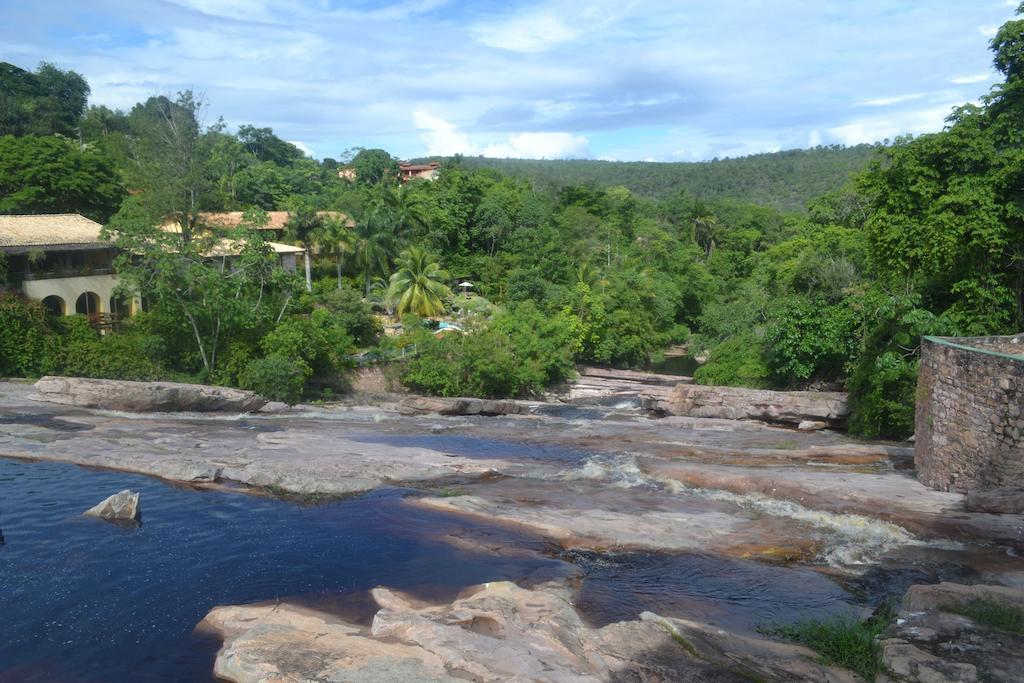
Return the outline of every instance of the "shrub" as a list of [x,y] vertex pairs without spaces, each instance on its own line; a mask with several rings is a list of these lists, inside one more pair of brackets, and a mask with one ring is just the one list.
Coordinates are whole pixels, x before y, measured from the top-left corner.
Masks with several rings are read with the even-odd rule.
[[316,309],[309,316],[297,315],[285,319],[263,337],[259,345],[267,355],[280,355],[287,358],[303,360],[317,376],[329,375],[338,371],[344,364],[344,358],[352,343],[352,339],[332,313],[325,309]]
[[769,379],[770,371],[763,359],[763,342],[752,333],[747,333],[732,337],[712,348],[706,363],[694,372],[694,380],[699,384],[743,387],[752,388],[767,388],[770,384]]
[[101,335],[94,331],[83,316],[73,316],[59,320],[64,330],[64,337],[60,356],[62,373],[67,375],[106,379],[115,379],[145,381],[159,379],[163,374],[161,367],[149,356],[154,344],[153,338],[129,325],[121,332]]
[[404,363],[401,374],[401,382],[413,390],[445,396],[463,395],[489,397],[506,397],[536,394],[550,384],[567,379],[573,372],[572,352],[573,334],[567,322],[560,316],[546,319],[532,304],[524,304],[513,311],[497,314],[486,328],[463,335],[453,333],[437,338],[426,332],[416,332],[418,354]]
[[778,306],[766,331],[765,340],[765,359],[767,366],[780,384],[790,385],[795,382],[815,378],[833,380],[843,377],[844,365],[856,352],[856,321],[849,307],[841,304],[829,305],[824,299],[810,299],[806,297],[791,297]]
[[0,376],[36,377],[40,375],[57,371],[59,364],[58,354],[60,341],[55,323],[39,302],[31,301],[14,294],[0,292]]
[[255,392],[269,399],[283,402],[293,405],[300,400],[306,382],[312,374],[312,370],[306,362],[299,358],[292,358],[279,354],[273,354],[251,361],[239,377],[241,387]]
[[868,681],[873,681],[882,668],[880,649],[875,639],[893,622],[895,611],[891,605],[885,605],[872,617],[862,622],[852,618],[836,618],[830,621],[808,620],[793,624],[772,626],[759,629],[766,634],[803,645],[817,652],[827,664],[836,665],[852,670]]
[[347,286],[340,289],[333,287],[317,294],[316,303],[331,313],[336,324],[341,326],[357,345],[366,346],[374,344],[382,332],[380,324],[374,316],[371,308],[363,300],[361,294],[352,288]]

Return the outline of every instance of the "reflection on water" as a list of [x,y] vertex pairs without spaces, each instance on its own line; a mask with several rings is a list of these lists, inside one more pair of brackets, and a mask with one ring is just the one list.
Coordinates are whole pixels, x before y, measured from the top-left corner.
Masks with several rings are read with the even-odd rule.
[[[24,463],[0,459],[0,524],[7,542],[0,550],[0,680],[37,681],[189,680],[209,678],[215,649],[192,640],[191,630],[213,606],[267,600],[328,590],[337,596],[384,585],[414,592],[428,598],[450,600],[465,586],[491,580],[519,579],[543,570],[565,574],[573,569],[561,561],[529,553],[496,555],[463,551],[437,539],[441,533],[466,533],[477,525],[440,514],[411,511],[399,502],[402,492],[391,490],[315,507],[236,494],[180,488],[142,476],[88,470],[56,463]],[[140,492],[147,523],[137,530],[127,530],[80,514],[106,496],[128,487]]]
[[733,630],[752,630],[760,624],[791,621],[812,616],[818,618],[851,613],[856,609],[852,596],[828,578],[812,570],[766,565],[744,560],[697,554],[662,555],[629,553],[617,554],[600,554],[588,552],[571,552],[564,555],[582,569],[584,578],[577,605],[596,626],[637,617],[638,613],[645,610],[665,615],[683,615],[689,619],[711,623]]

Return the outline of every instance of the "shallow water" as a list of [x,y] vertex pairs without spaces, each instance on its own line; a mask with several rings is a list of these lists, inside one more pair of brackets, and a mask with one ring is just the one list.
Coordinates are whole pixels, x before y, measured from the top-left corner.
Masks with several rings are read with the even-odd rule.
[[[192,636],[193,628],[213,606],[291,598],[365,624],[374,609],[364,592],[378,584],[409,591],[429,600],[452,600],[463,586],[500,579],[533,582],[582,574],[580,608],[596,625],[635,617],[643,610],[701,618],[733,628],[750,628],[766,620],[782,620],[849,610],[854,600],[833,581],[811,571],[696,555],[556,553],[539,540],[501,527],[405,506],[406,490],[390,489],[316,506],[221,491],[197,491],[142,476],[91,470],[55,463],[30,463],[0,459],[0,525],[6,540],[0,551],[0,681],[208,680],[217,643]],[[143,526],[128,530],[80,514],[106,496],[129,487],[142,493]]]

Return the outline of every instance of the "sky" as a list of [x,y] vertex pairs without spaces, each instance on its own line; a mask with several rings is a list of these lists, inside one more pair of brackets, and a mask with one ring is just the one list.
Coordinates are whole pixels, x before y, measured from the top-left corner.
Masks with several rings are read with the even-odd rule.
[[0,0],[0,60],[32,69],[43,59],[84,74],[92,88],[91,102],[125,110],[148,97],[191,89],[205,96],[207,120],[267,127],[317,158],[335,157],[351,147],[381,147],[401,158],[455,154],[534,158],[593,158],[615,160],[690,161],[836,143],[848,145],[940,130],[951,108],[982,96],[998,79],[987,44],[1000,24],[1013,17],[1016,0],[541,0],[500,2],[443,0],[293,0],[94,0],[82,2]]

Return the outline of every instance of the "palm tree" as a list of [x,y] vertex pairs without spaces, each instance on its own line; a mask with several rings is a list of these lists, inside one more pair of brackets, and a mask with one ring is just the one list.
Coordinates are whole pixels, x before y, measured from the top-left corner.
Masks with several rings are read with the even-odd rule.
[[407,237],[415,228],[424,228],[427,222],[426,211],[426,204],[420,196],[411,192],[405,185],[393,189],[382,185],[379,195],[374,199],[372,209],[377,215],[378,219],[386,222],[397,237]]
[[381,222],[376,213],[371,211],[366,213],[361,219],[357,220],[352,232],[352,252],[355,263],[364,278],[364,294],[368,297],[373,276],[380,273],[385,273],[388,269],[391,258],[395,252],[395,237],[389,226]]
[[323,224],[314,237],[321,253],[334,256],[336,263],[338,290],[343,287],[342,270],[344,260],[353,253],[356,241],[354,231],[347,218],[328,217],[323,220]]
[[374,279],[369,291],[366,301],[376,308],[383,311],[390,316],[394,314],[397,303],[393,297],[387,280],[379,277]]
[[449,277],[436,261],[421,247],[413,246],[403,251],[398,260],[399,269],[390,277],[389,294],[397,303],[396,312],[400,315],[409,312],[421,317],[437,316],[444,311],[444,299],[451,297],[451,290],[442,282]]

